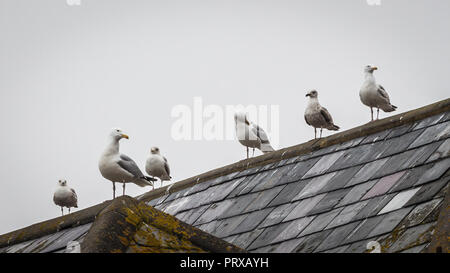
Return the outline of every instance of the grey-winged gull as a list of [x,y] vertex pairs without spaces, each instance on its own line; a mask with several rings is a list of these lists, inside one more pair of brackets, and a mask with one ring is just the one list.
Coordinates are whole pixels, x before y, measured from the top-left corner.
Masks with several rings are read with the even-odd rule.
[[149,157],[147,158],[146,163],[145,169],[147,173],[148,174],[153,177],[157,177],[159,178],[161,182],[161,186],[163,185],[163,181],[170,181],[171,178],[170,173],[170,169],[166,158],[160,154],[160,151],[158,147],[152,147],[150,153]]
[[380,107],[384,112],[390,112],[395,111],[397,107],[390,103],[390,99],[388,94],[382,86],[376,83],[375,77],[373,76],[373,72],[379,68],[368,65],[364,69],[364,73],[365,79],[359,93],[360,97],[362,103],[370,107],[371,111],[371,119],[373,122],[373,107],[377,108],[377,120],[379,117],[379,111]]
[[322,136],[322,132],[323,128],[335,131],[339,130],[339,126],[335,125],[333,121],[332,117],[326,108],[320,105],[318,99],[318,93],[315,89],[306,94],[309,98],[308,104],[305,110],[304,116],[306,123],[314,128],[315,136],[315,140],[317,136],[317,128],[320,128],[320,139]]
[[61,179],[58,181],[58,185],[54,193],[53,200],[56,205],[61,207],[61,212],[63,216],[63,207],[67,207],[70,214],[70,208],[73,207],[77,208],[77,196],[74,189],[70,188],[67,184],[67,180]]
[[254,154],[254,149],[256,148],[260,150],[264,153],[266,153],[274,151],[265,132],[261,127],[254,123],[249,122],[246,113],[240,112],[236,112],[235,115],[236,131],[236,135],[240,143],[247,148],[247,158],[249,158],[249,148],[253,148],[253,156]]
[[109,180],[113,183],[113,198],[115,198],[115,182],[123,183],[123,196],[125,193],[125,184],[130,182],[142,187],[147,186],[153,186],[153,181],[157,180],[146,176],[140,171],[140,170],[136,163],[128,156],[119,153],[119,141],[123,138],[129,139],[128,135],[124,134],[121,129],[113,129],[109,135],[108,143],[99,160],[99,170],[103,177]]

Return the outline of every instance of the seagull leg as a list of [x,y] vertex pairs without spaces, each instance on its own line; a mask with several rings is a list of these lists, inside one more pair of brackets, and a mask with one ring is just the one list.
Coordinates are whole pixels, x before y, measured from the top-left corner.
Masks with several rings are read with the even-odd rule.
[[70,206],[68,209],[70,215]]
[[62,217],[64,215],[63,212],[63,207],[61,206]]
[[115,186],[115,182],[111,182],[113,183],[113,199],[115,199],[115,188],[116,190]]
[[317,133],[317,132],[315,127],[314,126],[315,138],[314,139],[318,138],[316,137]]
[[379,118],[379,108],[377,108],[377,121]]
[[321,128],[320,131],[320,138],[322,138],[322,132],[323,128]]
[[125,195],[125,183],[123,183],[123,195]]
[[247,146],[247,160],[249,157],[249,148]]
[[373,108],[371,106],[371,121],[373,121]]
[[252,158],[253,157],[254,157],[255,148],[253,148]]

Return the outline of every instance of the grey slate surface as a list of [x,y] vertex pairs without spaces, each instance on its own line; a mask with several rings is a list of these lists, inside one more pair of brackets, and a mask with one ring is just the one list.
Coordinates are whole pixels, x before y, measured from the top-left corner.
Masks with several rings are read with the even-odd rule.
[[[450,177],[450,113],[442,113],[437,115],[377,133],[331,146],[314,152],[236,173],[198,184],[188,189],[152,200],[149,204],[218,237],[226,240],[251,252],[365,252],[367,243],[371,241],[379,241],[384,252],[419,252],[424,250],[431,240],[431,233],[434,227]],[[395,229],[398,237],[391,237]]]
[[81,243],[84,237],[87,233],[91,227],[92,223],[83,225],[72,228],[68,228],[58,232],[29,241],[1,249],[0,248],[0,253],[40,253],[65,252],[67,245],[71,241],[76,241]]

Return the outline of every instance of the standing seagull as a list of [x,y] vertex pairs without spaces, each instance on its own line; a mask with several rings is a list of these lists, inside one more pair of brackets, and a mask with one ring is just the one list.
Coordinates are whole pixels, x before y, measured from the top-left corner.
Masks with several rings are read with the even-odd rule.
[[379,117],[379,109],[381,108],[385,112],[390,112],[395,111],[397,107],[390,103],[389,95],[381,85],[377,84],[375,79],[373,75],[373,71],[377,70],[379,68],[368,65],[364,69],[365,79],[359,93],[362,103],[370,107],[371,111],[371,119],[373,122],[373,107],[377,107],[377,120]]
[[158,147],[152,147],[151,152],[149,156],[146,161],[146,165],[145,169],[148,174],[153,177],[157,177],[160,178],[161,182],[161,186],[163,185],[163,181],[170,181],[171,178],[170,173],[170,169],[167,160],[164,156],[160,155],[160,151]]
[[113,198],[115,198],[115,182],[123,183],[123,195],[125,195],[125,183],[132,182],[142,187],[147,186],[154,186],[152,181],[156,181],[156,179],[144,176],[135,162],[128,156],[119,153],[119,141],[123,138],[129,139],[130,138],[119,129],[113,129],[109,136],[109,142],[99,160],[99,169],[103,177],[109,180],[113,183]]
[[236,133],[238,139],[241,144],[247,147],[247,158],[249,158],[249,148],[253,148],[253,156],[254,154],[254,149],[257,148],[264,153],[266,153],[274,151],[264,130],[256,124],[249,122],[247,118],[246,113],[238,112],[235,113]]
[[335,131],[339,130],[339,126],[335,125],[331,116],[327,109],[319,104],[318,97],[318,92],[315,90],[313,90],[305,95],[310,97],[309,101],[304,114],[305,120],[308,125],[314,127],[315,137],[316,140],[317,134],[316,128],[320,128],[320,139],[322,136],[322,129],[324,128]]
[[61,212],[63,216],[63,207],[67,207],[70,215],[70,208],[73,207],[77,208],[77,196],[74,189],[71,188],[67,186],[67,181],[62,179],[58,181],[58,186],[54,193],[53,200],[55,204],[61,207]]

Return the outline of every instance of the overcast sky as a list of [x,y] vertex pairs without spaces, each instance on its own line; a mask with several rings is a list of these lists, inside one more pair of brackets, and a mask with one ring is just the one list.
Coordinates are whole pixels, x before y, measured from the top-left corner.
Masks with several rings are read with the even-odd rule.
[[[58,179],[65,178],[79,195],[79,210],[112,198],[112,185],[100,175],[97,163],[111,127],[121,127],[131,138],[121,141],[121,151],[134,159],[143,171],[151,146],[158,146],[169,161],[174,182],[241,160],[245,157],[245,148],[235,140],[209,141],[203,140],[175,141],[170,133],[176,118],[170,115],[176,105],[185,105],[193,110],[194,97],[201,97],[204,106],[211,105],[238,105],[279,106],[279,132],[279,148],[300,144],[313,138],[313,129],[305,124],[303,114],[306,103],[305,93],[313,88],[319,91],[319,100],[331,113],[336,123],[343,131],[370,121],[370,110],[360,102],[358,93],[363,79],[363,67],[368,64],[379,66],[374,75],[391,96],[391,102],[398,107],[397,112],[380,114],[382,118],[448,98],[448,83],[450,67],[450,0],[382,0],[379,6],[368,5],[366,0],[288,1],[205,0],[201,1],[187,0],[81,0],[80,6],[70,6],[63,0],[0,0],[0,146],[2,159],[0,164],[1,208],[0,234],[61,215],[52,198]],[[128,184],[127,194],[134,196],[152,189]]]

